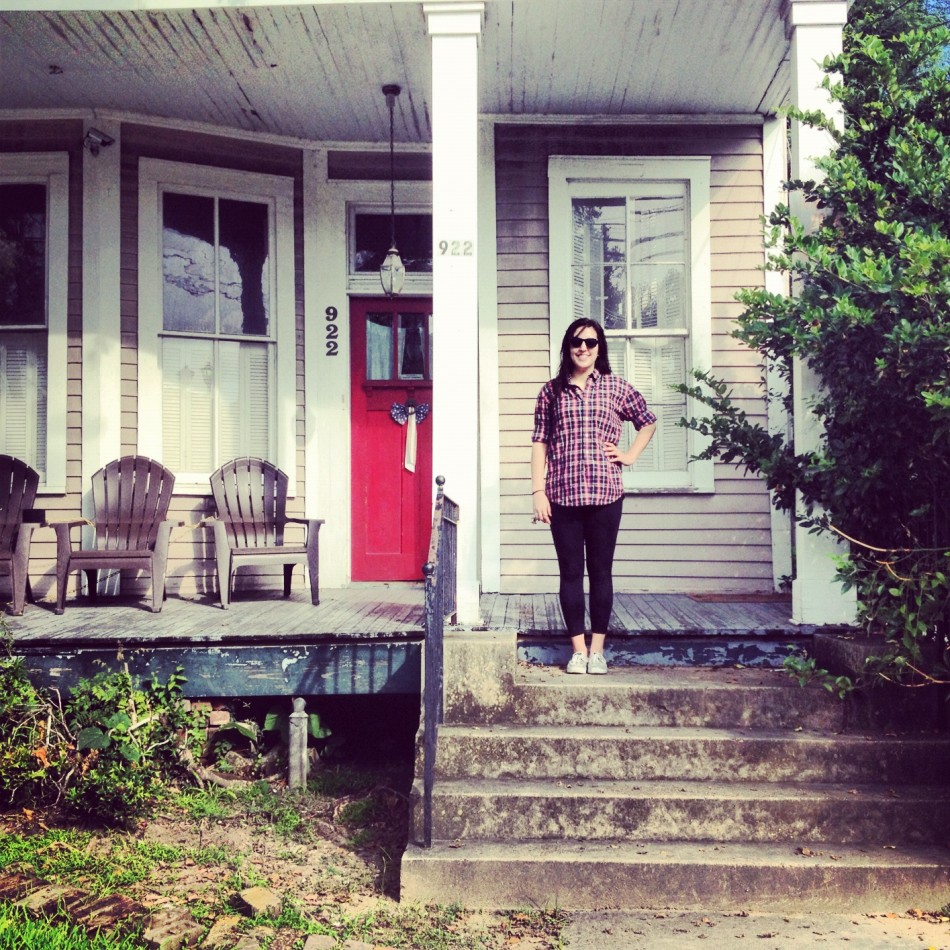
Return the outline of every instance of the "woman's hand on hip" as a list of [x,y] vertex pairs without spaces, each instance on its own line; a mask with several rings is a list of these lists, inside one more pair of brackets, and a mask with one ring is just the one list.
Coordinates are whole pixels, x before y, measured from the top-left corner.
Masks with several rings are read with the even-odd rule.
[[616,444],[609,442],[605,442],[605,453],[610,461],[619,465],[629,465],[631,462],[626,453],[621,452],[619,448]]
[[551,516],[551,505],[544,491],[540,491],[533,494],[533,521],[550,524]]

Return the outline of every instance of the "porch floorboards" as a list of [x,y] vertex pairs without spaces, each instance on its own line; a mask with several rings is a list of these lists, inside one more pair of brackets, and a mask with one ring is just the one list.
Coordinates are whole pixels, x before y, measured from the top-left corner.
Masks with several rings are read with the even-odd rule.
[[[767,594],[662,594],[615,592],[609,632],[617,636],[683,635],[688,636],[760,635],[767,636],[801,635],[812,633],[814,628],[791,622],[791,597]],[[557,594],[488,594],[481,597],[480,608],[485,628],[491,630],[516,629],[526,637],[565,637],[567,633]]]
[[175,643],[249,643],[313,640],[422,639],[423,628],[423,583],[360,585],[346,588],[321,590],[321,603],[314,607],[306,590],[295,591],[286,599],[277,591],[238,592],[227,611],[214,599],[168,597],[160,613],[151,613],[144,598],[100,596],[95,603],[84,597],[68,599],[63,615],[54,614],[51,601],[28,605],[22,617],[4,617],[16,643],[25,645],[43,642],[74,645],[111,643],[164,645]]
[[[214,599],[169,597],[160,614],[151,613],[144,599],[102,595],[95,604],[87,598],[71,598],[61,616],[54,615],[50,601],[28,605],[22,617],[4,617],[16,643],[26,645],[47,642],[59,645],[102,644],[243,643],[342,639],[421,639],[423,631],[423,587],[421,583],[357,585],[321,591],[321,605],[313,606],[303,589],[285,599],[279,592],[257,591],[237,595],[229,610],[222,610]],[[812,630],[792,623],[790,599],[769,595],[653,594],[617,592],[609,632],[619,636],[759,634],[765,635],[806,634]],[[566,630],[556,593],[540,594],[484,594],[480,599],[481,630],[515,629],[524,636],[564,637]]]

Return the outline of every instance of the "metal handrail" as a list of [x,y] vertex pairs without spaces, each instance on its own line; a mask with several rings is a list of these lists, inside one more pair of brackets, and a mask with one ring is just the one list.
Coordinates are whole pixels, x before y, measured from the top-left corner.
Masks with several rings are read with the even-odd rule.
[[457,607],[457,531],[459,506],[444,494],[445,477],[439,475],[436,479],[437,491],[434,507],[428,559],[422,570],[425,581],[423,713],[423,846],[430,849],[432,841],[432,797],[439,726],[443,720],[443,640],[445,620],[455,623]]

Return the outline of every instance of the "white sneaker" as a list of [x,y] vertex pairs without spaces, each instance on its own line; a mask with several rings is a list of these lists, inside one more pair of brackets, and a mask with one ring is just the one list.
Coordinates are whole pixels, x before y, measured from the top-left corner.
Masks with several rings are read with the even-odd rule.
[[586,673],[591,674],[602,675],[608,673],[608,668],[606,660],[603,653],[599,652],[591,652],[587,660]]
[[588,658],[585,653],[575,652],[567,664],[565,669],[567,674],[582,674],[587,672]]

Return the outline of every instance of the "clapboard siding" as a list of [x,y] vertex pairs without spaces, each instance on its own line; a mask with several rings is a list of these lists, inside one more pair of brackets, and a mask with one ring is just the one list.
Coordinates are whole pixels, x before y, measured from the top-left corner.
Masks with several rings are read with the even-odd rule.
[[[763,201],[761,131],[758,127],[714,126],[618,128],[499,126],[496,131],[496,208],[498,265],[499,413],[501,544],[501,587],[503,592],[547,592],[557,588],[557,565],[548,529],[531,523],[529,454],[534,405],[538,390],[550,374],[547,163],[550,155],[656,156],[711,155],[711,278],[713,371],[730,385],[737,403],[756,420],[765,419],[761,358],[730,336],[741,308],[734,295],[743,286],[761,286]],[[764,590],[772,587],[769,499],[759,479],[717,463],[715,494],[665,493],[628,495],[615,560],[615,585],[618,590]]]

